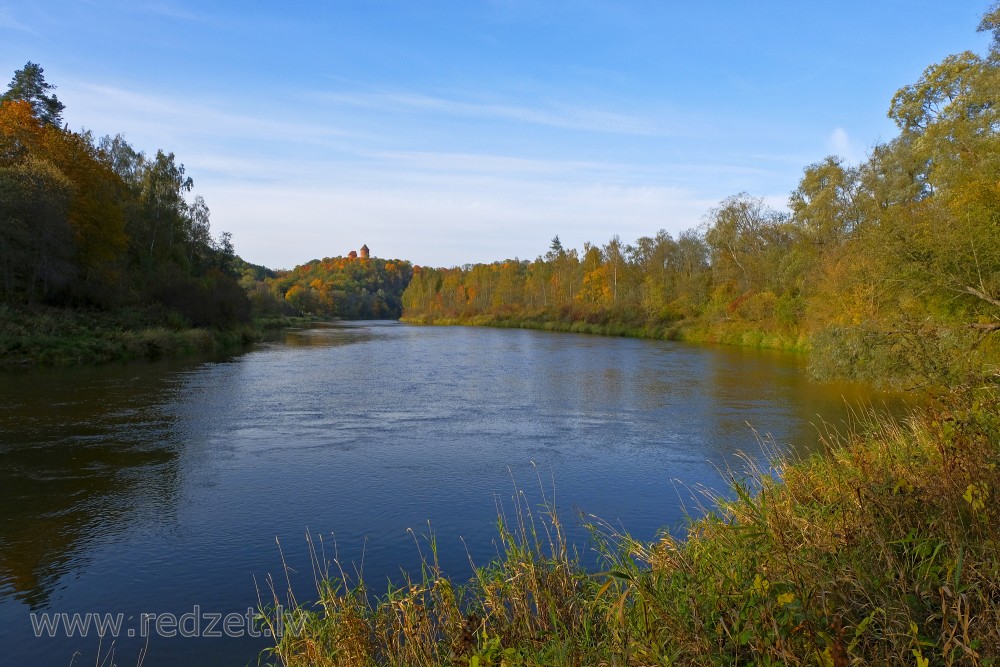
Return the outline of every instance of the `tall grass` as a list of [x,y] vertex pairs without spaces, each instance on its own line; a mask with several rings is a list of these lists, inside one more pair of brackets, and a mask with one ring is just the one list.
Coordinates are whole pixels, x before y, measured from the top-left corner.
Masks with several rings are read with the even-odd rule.
[[251,325],[237,325],[224,329],[192,328],[180,317],[153,307],[110,312],[64,309],[40,306],[30,309],[18,309],[0,304],[0,369],[38,365],[59,366],[103,363],[136,359],[155,359],[193,353],[206,353],[236,350],[261,337],[260,333]]
[[313,550],[319,602],[305,605],[286,599],[307,620],[301,631],[284,635],[267,656],[283,665],[805,665],[840,667],[848,665],[993,665],[1000,654],[1000,511],[994,497],[1000,488],[1000,403],[991,391],[954,394],[899,421],[867,411],[849,432],[824,431],[825,452],[802,462],[778,464],[777,471],[756,469],[732,479],[733,500],[714,498],[711,512],[691,522],[684,540],[665,534],[650,544],[597,524],[593,528],[606,569],[589,573],[572,554],[556,513],[545,509],[536,518],[521,499],[511,522],[502,514],[498,526],[502,550],[467,582],[457,583],[443,574],[432,546],[419,575],[381,596],[371,596],[362,582],[328,570],[323,555]]
[[[261,606],[261,620],[272,634],[278,633],[279,613],[288,608],[301,625],[299,632],[285,632],[269,655],[283,665],[482,665],[521,664],[530,659],[539,664],[575,664],[570,657],[587,653],[597,637],[607,634],[588,603],[596,598],[601,583],[585,571],[569,545],[557,514],[545,510],[536,517],[522,493],[517,494],[510,517],[501,509],[497,524],[499,539],[497,557],[487,565],[475,568],[471,580],[457,584],[441,570],[433,534],[421,554],[421,571],[381,596],[373,596],[359,575],[347,575],[336,558],[326,561],[325,544],[308,537],[317,594],[316,603],[301,605],[289,586],[282,592],[273,580],[269,580],[269,604]],[[295,622],[283,626],[295,628]]]

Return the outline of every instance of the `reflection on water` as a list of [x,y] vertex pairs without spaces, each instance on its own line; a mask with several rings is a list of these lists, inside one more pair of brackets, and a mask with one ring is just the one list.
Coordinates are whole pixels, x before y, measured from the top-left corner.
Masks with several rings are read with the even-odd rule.
[[135,367],[123,377],[121,369],[97,369],[0,375],[0,452],[0,500],[4,512],[0,524],[0,582],[33,609],[44,608],[60,578],[79,565],[77,558],[86,558],[87,543],[127,529],[133,521],[169,515],[176,492],[177,443],[171,432],[171,419],[159,407],[177,385],[171,368]]
[[[311,585],[303,532],[335,533],[343,562],[359,561],[375,586],[415,563],[417,554],[407,528],[420,534],[431,521],[446,570],[462,576],[470,558],[483,563],[496,551],[492,543],[495,502],[510,498],[514,482],[531,491],[540,477],[563,509],[574,538],[585,544],[586,532],[572,520],[574,508],[603,517],[645,539],[682,524],[690,487],[724,488],[720,474],[740,450],[761,456],[753,428],[800,452],[815,447],[817,414],[833,422],[843,418],[846,401],[883,399],[858,387],[809,384],[796,356],[669,343],[512,330],[414,327],[392,323],[345,323],[286,332],[283,339],[224,362],[182,362],[0,375],[0,626],[6,653],[15,662],[68,663],[74,651],[96,656],[97,638],[33,639],[28,611],[154,613],[202,610],[242,613],[256,602],[254,583],[279,570],[277,535],[300,593],[307,594]],[[267,643],[262,639],[152,639],[144,665],[247,661]],[[116,643],[117,660],[127,665],[145,642],[120,638]]]
[[307,329],[295,329],[286,331],[283,341],[285,345],[292,347],[335,347],[367,342],[374,340],[379,336],[379,329],[374,327],[356,327],[346,323],[332,326]]

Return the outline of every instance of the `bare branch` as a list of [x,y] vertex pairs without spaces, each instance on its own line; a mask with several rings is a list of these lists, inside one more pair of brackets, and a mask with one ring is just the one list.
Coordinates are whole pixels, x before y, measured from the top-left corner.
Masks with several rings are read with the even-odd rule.
[[970,286],[966,286],[964,289],[965,293],[969,294],[989,303],[994,306],[1000,308],[1000,300],[989,295],[982,291]]

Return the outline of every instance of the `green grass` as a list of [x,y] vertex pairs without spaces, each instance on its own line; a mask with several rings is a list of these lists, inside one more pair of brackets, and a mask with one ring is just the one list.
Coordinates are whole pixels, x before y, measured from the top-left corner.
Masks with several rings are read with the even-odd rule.
[[413,324],[448,326],[484,326],[500,328],[516,328],[659,340],[681,340],[691,342],[702,342],[761,349],[774,349],[799,352],[810,350],[810,338],[794,328],[765,329],[748,322],[736,321],[709,323],[698,320],[679,320],[675,322],[666,322],[639,324],[619,321],[596,321],[556,319],[547,317],[476,315],[467,317],[403,317],[401,321]]
[[302,603],[276,595],[261,617],[273,624],[273,602],[291,603],[293,616],[305,622],[300,632],[287,632],[264,658],[285,665],[811,665],[839,667],[849,665],[995,665],[1000,654],[1000,472],[1000,402],[992,391],[949,395],[898,423],[885,415],[862,414],[851,433],[824,433],[825,454],[732,478],[733,500],[709,499],[710,513],[691,522],[684,540],[665,535],[650,544],[595,525],[605,572],[589,573],[571,553],[554,510],[535,517],[520,498],[514,516],[498,522],[502,547],[495,561],[476,569],[471,581],[454,581],[441,571],[432,545],[420,573],[381,596],[372,595],[363,582],[330,570],[321,550],[313,550],[318,587],[316,603]]
[[0,305],[0,368],[30,367],[35,365],[64,366],[167,357],[196,353],[206,353],[239,349],[259,337],[258,330],[248,325],[223,330],[190,328],[180,319],[153,309],[125,309],[113,312],[38,307],[30,309],[17,309]]

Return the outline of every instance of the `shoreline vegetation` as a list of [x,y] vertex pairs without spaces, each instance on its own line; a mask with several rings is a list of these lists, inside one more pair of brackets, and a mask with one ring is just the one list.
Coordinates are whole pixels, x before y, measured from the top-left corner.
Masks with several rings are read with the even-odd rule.
[[18,309],[0,305],[0,372],[50,366],[59,367],[169,358],[195,354],[213,354],[240,351],[266,337],[270,331],[315,323],[317,318],[293,316],[273,316],[256,318],[251,322],[222,327],[192,327],[172,317],[148,310],[130,309],[113,311],[87,310],[41,307]]
[[269,655],[283,665],[768,665],[839,667],[856,664],[1000,666],[1000,370],[1000,5],[992,6],[978,28],[994,36],[987,53],[950,55],[892,97],[889,114],[901,133],[854,167],[835,157],[808,166],[784,213],[743,192],[723,200],[700,229],[596,246],[566,250],[556,236],[544,257],[440,269],[359,257],[319,259],[280,273],[240,260],[227,233],[212,238],[207,206],[172,153],[146,155],[118,137],[71,132],[61,119],[63,108],[34,62],[17,72],[0,106],[0,366],[87,363],[221,349],[253,340],[266,321],[278,326],[286,315],[403,316],[408,322],[472,324],[670,338],[807,351],[816,377],[845,377],[928,389],[934,397],[901,424],[886,415],[866,414],[850,433],[823,433],[824,455],[732,476],[733,499],[707,497],[704,516],[692,519],[685,538],[640,542],[597,523],[593,530],[607,569],[597,574],[582,567],[561,531],[555,507],[532,513],[523,497],[499,524],[500,555],[466,582],[452,581],[430,555],[418,576],[380,596],[314,554],[318,602],[300,604],[275,592],[260,621],[275,628],[278,603],[306,621],[300,632],[284,634]]
[[682,540],[665,533],[651,542],[639,541],[594,519],[592,532],[604,570],[596,573],[584,567],[563,534],[555,506],[532,511],[523,494],[516,495],[514,515],[500,514],[497,557],[460,582],[439,568],[433,538],[420,570],[381,594],[329,562],[310,537],[316,602],[301,602],[274,582],[259,619],[273,631],[280,613],[292,613],[297,621],[263,657],[283,666],[466,665],[470,667],[706,665],[869,665],[990,667],[1000,665],[1000,372],[1000,101],[1000,3],[987,11],[978,29],[994,36],[986,57],[966,51],[929,67],[917,83],[899,90],[889,108],[901,135],[873,149],[866,163],[851,168],[835,157],[808,167],[786,215],[743,193],[729,198],[708,214],[705,225],[674,238],[665,232],[625,245],[617,236],[604,246],[585,245],[583,253],[563,248],[557,236],[544,257],[440,269],[417,267],[403,297],[404,321],[428,324],[466,324],[707,341],[808,350],[813,376],[865,379],[924,389],[929,399],[901,422],[886,414],[863,412],[847,432],[820,428],[824,451],[800,462],[780,461],[730,477],[731,496],[707,496]]
[[404,316],[399,321],[410,324],[436,326],[481,326],[499,328],[515,328],[557,332],[657,340],[715,344],[741,347],[749,349],[769,349],[793,352],[808,352],[811,346],[809,338],[805,335],[794,331],[769,331],[734,322],[710,324],[693,321],[637,325],[618,322],[589,322],[585,320],[567,320],[549,319],[543,316],[527,317],[481,315],[468,317],[448,318],[410,317]]
[[993,497],[1000,484],[1000,401],[992,389],[957,392],[899,422],[873,412],[860,415],[854,432],[823,432],[824,455],[731,476],[732,499],[706,496],[707,515],[691,520],[683,540],[665,534],[651,542],[638,541],[596,520],[591,527],[604,568],[597,573],[584,568],[563,535],[556,508],[546,505],[533,513],[523,492],[514,497],[515,511],[498,519],[498,556],[465,582],[454,581],[437,565],[434,540],[418,574],[376,596],[368,583],[332,567],[310,537],[317,602],[303,604],[271,582],[271,598],[261,606],[260,622],[274,632],[278,625],[275,609],[295,617],[278,643],[263,656],[285,666],[464,665],[475,667],[586,665],[890,665],[996,665],[1000,654],[1000,506]]
[[237,257],[228,232],[214,239],[210,231],[210,210],[201,196],[187,199],[195,184],[173,154],[158,149],[152,156],[129,145],[121,135],[97,138],[89,131],[73,132],[61,119],[65,106],[55,97],[40,65],[30,62],[15,73],[7,90],[0,98],[0,368],[98,363],[237,348],[255,338],[253,302],[240,280],[266,273],[266,269],[248,264]]

